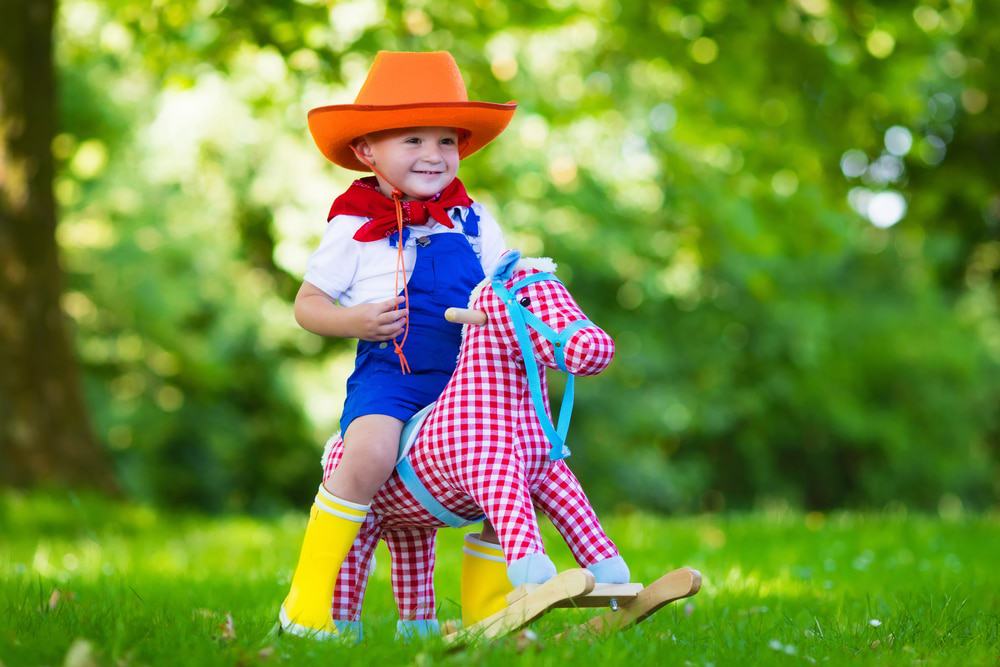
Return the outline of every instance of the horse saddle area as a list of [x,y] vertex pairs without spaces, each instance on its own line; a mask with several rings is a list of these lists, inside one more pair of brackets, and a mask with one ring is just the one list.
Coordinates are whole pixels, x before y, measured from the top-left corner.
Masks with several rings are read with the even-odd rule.
[[566,570],[543,584],[523,585],[516,588],[507,595],[507,607],[473,625],[444,634],[443,639],[448,645],[459,646],[473,641],[495,639],[523,628],[552,610],[559,608],[607,608],[608,610],[555,636],[554,639],[604,635],[619,631],[641,622],[671,602],[698,594],[701,584],[701,574],[696,570],[686,567],[669,572],[647,586],[638,583],[618,584],[596,584],[593,576],[588,570],[581,568]]

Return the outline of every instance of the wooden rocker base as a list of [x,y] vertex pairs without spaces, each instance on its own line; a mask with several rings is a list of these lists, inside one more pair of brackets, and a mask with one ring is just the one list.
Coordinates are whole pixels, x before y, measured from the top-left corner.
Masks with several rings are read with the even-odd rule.
[[595,584],[593,575],[585,569],[571,569],[557,575],[544,584],[519,586],[507,596],[508,607],[469,627],[443,636],[444,641],[455,647],[476,639],[491,639],[513,632],[530,623],[554,608],[611,607],[609,611],[554,637],[559,639],[584,633],[605,634],[621,630],[644,620],[670,602],[695,595],[701,588],[701,574],[692,568],[680,568],[664,575],[646,587],[636,583],[624,584]]
[[522,594],[505,608],[486,618],[468,627],[444,636],[445,644],[460,645],[476,639],[492,639],[515,631],[535,620],[562,602],[591,592],[595,586],[594,575],[585,569],[578,568],[562,572],[543,584],[533,587],[530,593]]
[[699,571],[685,567],[667,573],[642,590],[630,601],[616,609],[606,612],[591,619],[587,622],[568,631],[558,634],[556,640],[575,634],[587,633],[601,635],[619,631],[641,622],[668,604],[677,600],[693,596],[699,592],[701,585],[701,575]]

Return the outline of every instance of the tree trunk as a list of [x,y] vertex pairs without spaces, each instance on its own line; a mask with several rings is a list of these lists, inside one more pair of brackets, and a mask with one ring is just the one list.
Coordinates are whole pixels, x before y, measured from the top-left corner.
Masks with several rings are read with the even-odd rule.
[[89,486],[112,492],[117,487],[107,453],[95,441],[82,394],[79,373],[70,339],[68,323],[60,308],[62,278],[55,237],[56,213],[52,185],[54,167],[50,148],[56,127],[56,98],[52,46],[55,0],[0,0],[0,484],[22,486]]

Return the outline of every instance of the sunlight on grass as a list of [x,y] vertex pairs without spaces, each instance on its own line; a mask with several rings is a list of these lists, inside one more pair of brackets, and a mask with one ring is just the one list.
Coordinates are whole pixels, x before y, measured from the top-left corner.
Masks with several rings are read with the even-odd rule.
[[[703,571],[704,587],[698,596],[668,607],[635,629],[602,640],[550,643],[546,638],[593,614],[584,610],[553,613],[537,623],[533,635],[449,654],[435,641],[405,645],[393,641],[395,611],[390,589],[388,552],[380,546],[365,605],[366,649],[270,637],[277,605],[287,589],[305,522],[305,513],[266,519],[158,513],[148,508],[73,497],[66,503],[49,496],[0,496],[0,528],[5,546],[0,559],[4,617],[14,621],[0,631],[0,660],[6,666],[62,663],[75,640],[86,641],[97,660],[127,664],[257,664],[279,655],[284,661],[365,661],[505,664],[535,654],[542,663],[584,660],[598,650],[602,663],[619,664],[668,661],[695,664],[777,664],[791,656],[810,662],[925,662],[929,664],[993,664],[1000,626],[999,577],[990,554],[1000,553],[997,516],[966,516],[946,520],[913,515],[798,514],[790,511],[669,519],[639,513],[610,517],[604,523],[631,566],[634,581],[647,582],[683,564]],[[447,530],[439,534],[436,579],[440,619],[458,618],[461,531]],[[570,553],[547,522],[542,529],[551,554],[560,569],[574,566]]]

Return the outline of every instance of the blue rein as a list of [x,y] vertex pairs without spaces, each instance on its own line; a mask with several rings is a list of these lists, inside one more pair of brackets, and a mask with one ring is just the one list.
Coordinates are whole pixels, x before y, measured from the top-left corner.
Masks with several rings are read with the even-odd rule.
[[[494,291],[506,305],[511,317],[525,368],[534,409],[544,432],[551,446],[549,458],[554,461],[567,457],[571,453],[565,442],[573,410],[575,376],[568,372],[565,363],[565,348],[571,336],[584,327],[594,325],[590,320],[583,319],[572,322],[558,333],[518,302],[516,295],[518,291],[533,283],[550,280],[561,283],[553,273],[542,272],[531,275],[517,282],[508,290],[501,279],[493,279],[492,284]],[[554,426],[546,411],[546,406],[541,387],[541,372],[535,358],[531,342],[529,327],[539,333],[542,338],[553,344],[555,360],[559,369],[569,374],[559,412],[558,425]]]

